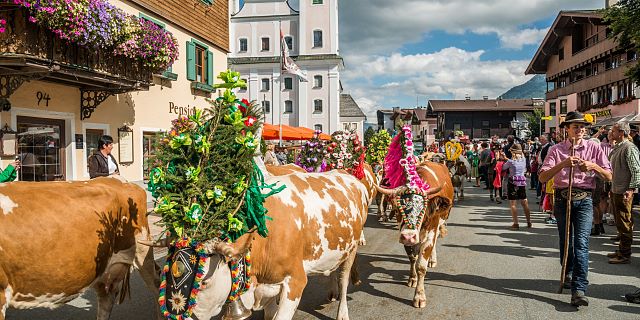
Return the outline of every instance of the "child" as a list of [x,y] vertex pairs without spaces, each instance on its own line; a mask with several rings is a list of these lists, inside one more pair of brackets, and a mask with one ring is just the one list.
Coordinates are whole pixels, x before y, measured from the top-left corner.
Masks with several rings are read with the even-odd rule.
[[496,155],[495,176],[493,181],[494,193],[497,205],[502,203],[501,199],[503,194],[502,191],[502,182],[504,174],[502,171],[502,167],[505,161],[505,159],[502,150],[495,150]]
[[554,191],[553,184],[554,178],[552,178],[542,187],[545,189],[544,193],[544,198],[542,202],[543,212],[548,212],[549,216],[544,220],[548,224],[556,224],[557,222],[554,216],[553,211],[553,207]]

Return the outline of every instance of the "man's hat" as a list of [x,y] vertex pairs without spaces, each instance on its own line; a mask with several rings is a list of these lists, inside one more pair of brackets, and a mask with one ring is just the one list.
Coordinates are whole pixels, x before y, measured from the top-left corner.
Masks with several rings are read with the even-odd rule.
[[578,111],[570,111],[572,112],[568,112],[566,116],[564,121],[560,124],[560,128],[562,128],[571,123],[583,123],[590,126],[591,122],[589,120],[585,119],[585,115],[582,113]]

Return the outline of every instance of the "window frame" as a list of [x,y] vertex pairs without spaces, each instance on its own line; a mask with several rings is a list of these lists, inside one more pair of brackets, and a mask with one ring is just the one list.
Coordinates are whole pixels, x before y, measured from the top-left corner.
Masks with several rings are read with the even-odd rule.
[[[248,52],[248,38],[244,37],[238,39],[238,52],[240,53],[244,53]],[[242,45],[244,39],[245,48],[246,49],[242,50]]]
[[[314,75],[314,80],[313,89],[319,89],[323,87],[323,79],[322,75]],[[318,84],[319,82],[319,86]]]
[[[196,82],[202,83],[206,84],[208,79],[206,70],[207,68],[207,49],[200,45],[196,43],[195,48],[195,61],[194,61],[196,73]],[[198,58],[202,59],[202,63],[200,66],[198,63]],[[198,76],[202,77],[199,81]],[[202,72],[201,76],[199,72]],[[200,53],[200,58],[199,56]]]
[[[285,100],[284,103],[284,114],[293,114],[293,101],[291,100]],[[291,110],[288,110],[289,109]]]
[[289,51],[293,51],[293,46],[294,48],[293,41],[293,36],[289,35],[288,35],[284,37],[285,43],[286,44]]
[[268,114],[271,113],[271,105],[269,100],[263,100],[261,103],[264,114]]
[[[293,78],[291,77],[285,77],[283,83],[284,81],[284,90],[293,90]],[[288,83],[289,85],[286,84]]]
[[312,3],[310,4],[315,5],[321,5],[323,4],[323,0],[312,0]]
[[[312,31],[313,47],[311,48],[323,48],[323,30],[319,29],[316,29]],[[316,39],[316,34],[317,32],[320,36],[319,37],[319,45],[317,44]]]
[[262,92],[266,92],[270,91],[270,80],[267,78],[261,78],[261,90]]
[[568,104],[566,99],[562,99],[561,101],[560,99],[560,109],[559,107],[560,114],[567,114]]
[[[270,50],[270,38],[268,37],[261,37],[261,52],[269,52]],[[265,39],[266,41],[266,50],[265,47]]]
[[[313,101],[314,103],[313,108],[314,106],[313,113],[314,114],[322,114],[323,112],[323,100],[321,99],[314,99]],[[319,109],[317,102],[319,102]]]
[[314,130],[322,132],[323,128],[323,125],[321,124],[315,124],[314,126]]

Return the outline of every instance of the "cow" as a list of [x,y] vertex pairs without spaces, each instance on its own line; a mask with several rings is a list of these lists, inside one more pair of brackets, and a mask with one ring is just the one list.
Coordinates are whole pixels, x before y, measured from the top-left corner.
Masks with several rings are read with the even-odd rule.
[[329,172],[319,173],[294,172],[279,176],[272,176],[265,172],[265,184],[286,185],[284,191],[266,198],[265,206],[271,219],[266,222],[270,233],[265,239],[252,233],[246,234],[233,243],[221,242],[213,239],[206,242],[205,247],[210,256],[204,267],[204,277],[193,313],[198,319],[208,319],[220,313],[231,290],[231,273],[226,259],[243,257],[250,249],[253,273],[251,289],[241,297],[245,305],[250,305],[253,310],[264,310],[266,319],[292,319],[307,283],[307,276],[312,274],[335,275],[337,281],[330,281],[333,285],[330,295],[339,296],[338,320],[348,320],[347,297],[347,287],[369,204],[369,192],[363,183],[343,170],[334,170]]
[[[63,182],[13,182],[0,185],[0,320],[4,320],[7,308],[27,309],[40,307],[55,308],[77,297],[87,288],[95,289],[98,299],[97,320],[108,320],[113,304],[117,301],[122,302],[128,290],[131,265],[138,269],[147,287],[158,296],[159,267],[155,264],[152,251],[149,247],[137,244],[137,240],[152,240],[146,215],[146,193],[141,187],[111,178],[100,178],[89,181]],[[158,308],[156,317],[161,318]]]
[[284,175],[296,172],[301,172],[303,173],[307,171],[304,169],[294,164],[287,164],[283,165],[266,165],[266,169],[271,175],[278,176]]
[[[435,252],[437,237],[446,233],[444,223],[448,218],[453,202],[453,188],[447,167],[443,164],[431,162],[425,162],[417,167],[417,172],[424,181],[431,186],[428,197],[429,198],[426,213],[416,224],[414,228],[410,228],[404,221],[404,217],[410,220],[419,218],[419,212],[412,211],[412,207],[404,207],[403,217],[399,217],[400,241],[404,246],[410,261],[410,276],[408,282],[408,286],[416,288],[413,300],[413,307],[424,308],[426,304],[426,297],[424,289],[424,281],[428,266],[435,267],[437,256]],[[379,187],[379,192],[394,196],[405,189],[401,187],[396,189],[387,189]],[[396,201],[396,205],[400,205],[400,202]]]
[[451,177],[452,183],[454,190],[454,200],[464,200],[464,180],[468,173],[467,167],[464,162],[460,160],[454,161],[448,161],[446,166],[449,166],[449,170]]

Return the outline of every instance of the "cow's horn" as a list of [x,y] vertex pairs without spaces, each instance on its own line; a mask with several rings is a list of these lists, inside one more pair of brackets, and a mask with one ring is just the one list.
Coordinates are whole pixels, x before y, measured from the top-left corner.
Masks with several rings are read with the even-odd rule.
[[404,191],[408,187],[404,186],[401,186],[394,189],[389,189],[381,187],[380,186],[376,184],[375,186],[378,191],[379,192],[386,195],[395,195]]
[[210,255],[213,254],[220,254],[226,257],[235,257],[238,253],[236,249],[235,249],[227,243],[221,241],[217,240],[209,240],[204,243],[204,249],[206,253]]
[[169,247],[169,240],[166,238],[155,241],[147,240],[137,240],[138,243],[146,246],[153,247]]
[[442,186],[440,186],[436,188],[431,188],[427,191],[427,195],[430,195],[435,194],[441,191],[442,190]]

